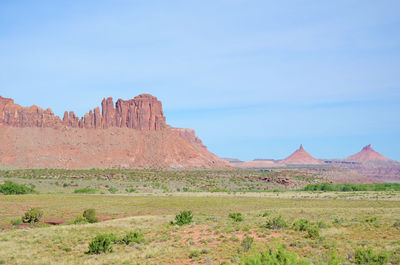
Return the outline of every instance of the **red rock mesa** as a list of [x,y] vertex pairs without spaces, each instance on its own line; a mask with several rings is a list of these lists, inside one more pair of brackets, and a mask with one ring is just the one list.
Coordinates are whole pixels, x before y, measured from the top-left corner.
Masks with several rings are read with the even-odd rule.
[[99,168],[122,167],[162,167],[191,168],[226,168],[227,162],[208,151],[199,138],[195,134],[194,130],[177,128],[167,125],[161,102],[154,96],[147,94],[142,94],[130,100],[118,99],[115,105],[112,98],[102,99],[101,108],[97,107],[79,119],[72,111],[65,112],[62,120],[49,109],[44,110],[34,105],[30,107],[23,107],[17,104],[11,99],[0,97],[0,166],[11,168]]

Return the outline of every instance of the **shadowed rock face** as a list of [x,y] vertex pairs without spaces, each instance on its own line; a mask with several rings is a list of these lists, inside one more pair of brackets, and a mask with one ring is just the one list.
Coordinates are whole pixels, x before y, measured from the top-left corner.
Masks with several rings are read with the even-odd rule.
[[96,128],[94,129],[115,127],[124,128],[130,128],[140,130],[161,130],[167,127],[165,118],[163,112],[161,102],[154,96],[147,94],[142,94],[130,100],[126,100],[119,99],[115,105],[112,98],[103,99],[101,104],[102,108],[101,114],[98,107],[86,114],[81,118],[77,117],[73,111],[65,112],[62,120],[57,116],[55,116],[51,109],[44,110],[37,106],[23,107],[17,104],[11,99],[0,97],[0,125],[4,125],[18,127],[30,127],[53,128],[57,128],[65,126],[75,128]]

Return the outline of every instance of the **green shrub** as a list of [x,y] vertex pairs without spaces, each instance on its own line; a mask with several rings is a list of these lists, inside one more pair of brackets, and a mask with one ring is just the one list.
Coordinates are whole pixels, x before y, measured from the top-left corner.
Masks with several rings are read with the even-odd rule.
[[73,250],[69,247],[63,246],[60,246],[60,249],[66,252],[70,252]]
[[136,189],[132,188],[126,188],[125,191],[129,193],[133,193],[136,192]]
[[231,213],[227,216],[230,218],[234,221],[236,222],[240,222],[244,220],[244,218],[241,213]]
[[310,222],[306,219],[302,219],[295,221],[292,226],[294,230],[299,231],[307,231],[307,230],[310,226]]
[[267,211],[263,213],[262,216],[262,217],[266,217],[270,215],[271,213]]
[[400,228],[400,220],[397,220],[393,225],[393,227]]
[[319,232],[320,231],[318,226],[314,225],[313,226],[309,226],[307,229],[307,237],[312,239],[316,239],[320,237]]
[[118,189],[113,187],[111,187],[107,190],[111,193],[114,194],[118,192]]
[[88,248],[89,248],[88,254],[98,254],[103,253],[112,252],[112,245],[116,240],[116,239],[115,235],[111,234],[98,234],[89,244]]
[[22,219],[20,218],[15,219],[11,220],[11,224],[15,226],[16,226],[22,223]]
[[73,193],[78,194],[95,194],[100,192],[101,191],[92,188],[86,187],[87,188],[75,189]]
[[327,261],[323,264],[330,265],[341,265],[344,263],[343,256],[338,254],[337,250],[333,249],[324,254],[324,260]]
[[241,244],[242,249],[244,252],[248,252],[250,249],[254,241],[253,237],[246,236],[242,241]]
[[387,264],[389,260],[389,256],[387,252],[383,251],[379,253],[375,253],[371,248],[361,248],[356,250],[355,255],[355,264],[364,265],[382,265]]
[[370,183],[366,184],[354,183],[343,183],[339,184],[327,183],[319,183],[315,184],[308,184],[304,189],[304,190],[309,191],[339,191],[343,192],[356,191],[400,191],[400,183]]
[[191,223],[193,218],[192,211],[188,210],[183,210],[182,212],[181,210],[179,214],[175,216],[175,224],[181,226],[185,224],[187,224]]
[[4,195],[8,195],[25,194],[34,193],[34,186],[32,185],[29,187],[23,184],[19,184],[11,181],[5,181],[5,183],[4,184],[0,184],[0,193],[3,193]]
[[84,224],[88,223],[87,219],[82,216],[78,216],[73,222],[73,224]]
[[278,216],[268,220],[265,226],[266,228],[271,229],[283,229],[287,227],[288,226],[286,222],[282,217],[283,216]]
[[143,233],[136,231],[132,231],[128,233],[119,241],[122,243],[128,245],[132,243],[139,243],[137,244],[144,242],[144,237]]
[[42,217],[43,216],[43,212],[39,209],[35,208],[31,208],[30,210],[26,212],[22,218],[22,221],[25,223],[35,223],[39,221]]
[[96,216],[96,210],[91,208],[92,209],[88,209],[84,210],[83,215],[84,218],[90,223],[94,223],[98,222],[98,218]]
[[344,223],[345,221],[345,219],[343,218],[335,218],[333,222],[333,224],[338,225],[340,225]]
[[363,220],[363,222],[368,223],[373,223],[377,221],[377,217],[373,216],[374,217],[365,218],[367,219]]
[[242,265],[309,265],[310,263],[303,259],[299,259],[295,253],[287,251],[282,245],[275,250],[270,249],[266,251],[262,252],[257,255],[251,257],[247,257],[243,259],[240,263]]
[[323,221],[318,221],[317,224],[318,227],[322,229],[324,228],[328,228],[328,225]]
[[193,259],[194,258],[199,257],[201,253],[199,252],[201,251],[195,250],[193,251],[191,251],[190,255],[189,253],[189,258]]

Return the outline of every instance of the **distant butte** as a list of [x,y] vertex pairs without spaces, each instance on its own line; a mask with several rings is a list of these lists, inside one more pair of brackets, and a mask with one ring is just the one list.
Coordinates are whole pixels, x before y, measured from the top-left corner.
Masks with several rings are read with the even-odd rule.
[[228,162],[209,152],[200,139],[195,135],[195,131],[190,129],[176,128],[167,125],[161,102],[154,96],[147,94],[143,94],[128,100],[118,99],[115,105],[112,98],[104,98],[101,103],[101,112],[98,106],[79,119],[72,111],[66,111],[62,120],[49,109],[44,110],[38,106],[24,107],[14,103],[13,99],[5,98],[0,96],[0,166],[10,168],[64,168],[68,169],[125,167],[126,168],[145,167],[168,168],[227,168]]
[[313,157],[304,149],[302,145],[300,145],[299,149],[298,149],[288,157],[281,161],[280,162],[280,163],[288,165],[319,165],[324,164],[323,162]]
[[366,146],[361,150],[361,151],[353,155],[346,158],[345,161],[352,162],[357,162],[364,163],[368,162],[387,161],[387,162],[392,161],[394,161],[390,159],[375,151],[371,146],[371,144],[370,144]]

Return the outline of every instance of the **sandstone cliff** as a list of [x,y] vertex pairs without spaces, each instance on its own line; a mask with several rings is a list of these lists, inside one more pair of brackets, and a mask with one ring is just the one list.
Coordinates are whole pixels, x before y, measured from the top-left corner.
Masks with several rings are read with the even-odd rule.
[[34,105],[30,107],[23,107],[14,103],[13,99],[4,98],[0,96],[0,124],[17,127],[30,127],[53,128],[59,128],[65,126],[76,128],[107,128],[111,127],[130,128],[140,130],[161,130],[166,128],[166,120],[164,116],[161,103],[157,98],[147,94],[143,94],[126,101],[119,98],[115,105],[112,98],[103,99],[101,104],[102,108],[101,114],[98,107],[86,114],[80,119],[71,111],[65,111],[62,121],[58,116],[55,116],[51,109],[44,110]]
[[75,169],[84,168],[141,167],[206,168],[222,168],[227,167],[227,162],[208,151],[199,138],[195,134],[194,130],[174,128],[166,124],[166,119],[163,113],[162,104],[157,98],[147,94],[143,94],[129,100],[118,99],[115,105],[112,98],[103,99],[101,106],[90,111],[81,118],[77,117],[73,111],[65,112],[62,120],[49,109],[44,110],[38,106],[24,107],[17,104],[11,99],[0,97],[0,166],[12,168],[62,168]]

